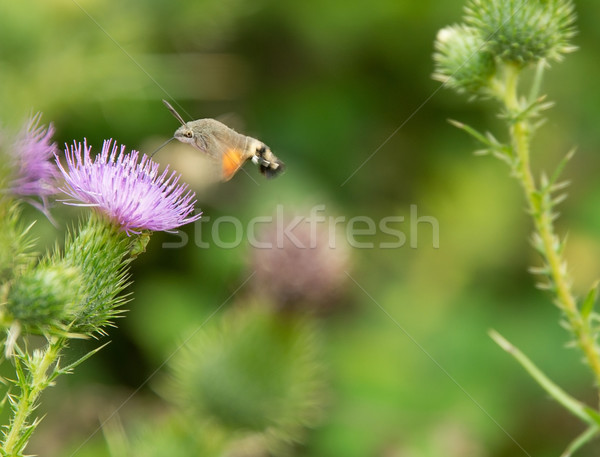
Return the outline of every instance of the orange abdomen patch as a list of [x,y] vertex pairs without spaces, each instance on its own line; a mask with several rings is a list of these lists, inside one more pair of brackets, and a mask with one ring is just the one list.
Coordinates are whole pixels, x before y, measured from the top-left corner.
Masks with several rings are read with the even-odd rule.
[[233,176],[243,164],[245,160],[243,151],[238,148],[232,148],[226,150],[223,155],[222,166],[223,178],[224,182],[230,180]]

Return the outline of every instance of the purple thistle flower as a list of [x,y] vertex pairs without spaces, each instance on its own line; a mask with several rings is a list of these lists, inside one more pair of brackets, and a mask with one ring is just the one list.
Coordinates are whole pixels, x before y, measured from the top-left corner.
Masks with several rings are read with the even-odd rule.
[[80,203],[64,202],[71,205],[96,207],[119,225],[128,235],[139,233],[143,230],[168,231],[199,219],[201,214],[191,215],[196,202],[195,195],[186,184],[179,184],[180,175],[175,172],[169,173],[168,167],[159,175],[159,165],[144,154],[138,164],[139,152],[134,150],[125,154],[125,145],[119,146],[111,140],[104,141],[102,152],[93,160],[90,155],[91,149],[84,138],[83,149],[81,143],[75,143],[69,148],[65,148],[67,167],[61,165],[57,155],[56,161],[65,179],[65,187],[60,189]]
[[37,113],[31,117],[17,136],[14,146],[9,149],[14,165],[14,178],[9,184],[9,190],[12,194],[27,197],[40,197],[42,201],[41,206],[38,202],[29,201],[47,215],[47,197],[58,192],[57,181],[59,174],[54,162],[50,160],[56,153],[57,149],[56,144],[51,141],[54,130],[52,123],[47,127],[39,125],[41,118],[41,113]]

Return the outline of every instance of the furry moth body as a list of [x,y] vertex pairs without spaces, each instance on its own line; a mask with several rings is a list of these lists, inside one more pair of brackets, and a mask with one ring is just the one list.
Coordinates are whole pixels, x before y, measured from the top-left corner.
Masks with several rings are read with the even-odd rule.
[[284,168],[284,164],[272,152],[268,146],[256,139],[239,133],[219,121],[212,119],[202,119],[186,122],[167,101],[163,99],[163,102],[176,119],[182,124],[174,133],[174,138],[182,142],[193,146],[221,164],[222,180],[229,181],[245,162],[249,160],[258,165],[260,172],[268,178],[278,175]]

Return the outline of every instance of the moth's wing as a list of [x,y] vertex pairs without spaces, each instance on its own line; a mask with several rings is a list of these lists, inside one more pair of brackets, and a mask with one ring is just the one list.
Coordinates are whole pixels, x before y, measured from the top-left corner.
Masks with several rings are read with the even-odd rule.
[[204,119],[198,122],[198,131],[204,139],[206,143],[205,153],[218,162],[221,168],[221,180],[228,181],[253,154],[249,150],[249,138],[238,133],[224,124],[214,119]]
[[246,126],[243,117],[237,113],[233,112],[229,112],[221,115],[215,118],[215,120],[221,123],[231,129],[237,132],[243,132],[246,130]]
[[217,137],[213,137],[212,146],[214,149],[210,155],[220,158],[222,181],[229,181],[241,167],[252,155],[247,149],[247,138],[234,132],[234,135],[230,135],[226,138]]

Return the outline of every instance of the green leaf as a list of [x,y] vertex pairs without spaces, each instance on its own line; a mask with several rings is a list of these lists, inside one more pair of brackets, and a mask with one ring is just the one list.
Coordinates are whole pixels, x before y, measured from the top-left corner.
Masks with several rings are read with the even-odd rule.
[[540,116],[542,111],[548,110],[554,106],[554,102],[545,102],[546,96],[541,96],[523,108],[522,110],[515,113],[509,113],[504,116],[512,123],[514,123],[533,119]]
[[598,296],[598,286],[600,282],[596,281],[593,285],[591,289],[588,293],[581,306],[581,314],[584,319],[588,320],[592,312]]
[[546,191],[554,187],[559,178],[567,164],[572,158],[577,150],[574,148],[569,151],[561,161],[558,165],[548,183],[547,188],[543,191]]
[[3,412],[9,398],[10,392],[10,387],[4,394],[1,400],[0,401],[0,413],[2,413]]
[[536,66],[535,75],[531,87],[528,99],[529,103],[532,105],[539,96],[542,84],[544,72],[546,68],[547,64],[546,59],[541,59]]
[[512,154],[512,149],[507,145],[502,143],[496,139],[492,133],[488,132],[484,134],[478,131],[472,127],[456,120],[449,119],[448,122],[452,125],[462,130],[487,147],[482,150],[477,150],[476,155],[485,155],[491,153],[496,157],[506,162],[510,165],[514,166],[514,160]]
[[592,439],[598,435],[600,430],[597,425],[592,425],[576,438],[561,455],[561,457],[570,457],[578,450]]
[[494,330],[490,330],[489,335],[500,347],[514,357],[530,375],[548,394],[569,411],[586,423],[598,427],[600,426],[600,414],[567,393],[544,374],[530,359],[498,333]]
[[70,374],[75,367],[76,367],[101,350],[109,344],[110,344],[110,341],[101,346],[89,352],[74,362],[60,369],[57,367],[56,371],[49,377],[49,381],[56,379],[59,375],[66,374]]
[[24,449],[36,428],[39,423],[36,418],[36,421],[30,425],[26,427],[24,432],[19,438],[14,447],[20,453],[16,455],[21,455],[21,451]]
[[14,359],[15,373],[17,377],[16,382],[17,380],[17,385],[22,389],[26,389],[28,385],[27,378],[27,377],[24,372],[20,356],[16,355]]
[[584,408],[587,414],[591,416],[590,417],[594,418],[595,422],[596,422],[597,426],[600,426],[600,413],[592,408],[585,406]]
[[485,135],[479,132],[475,129],[461,122],[455,120],[449,119],[448,122],[452,125],[466,132],[479,141],[484,144],[491,147],[493,144]]

